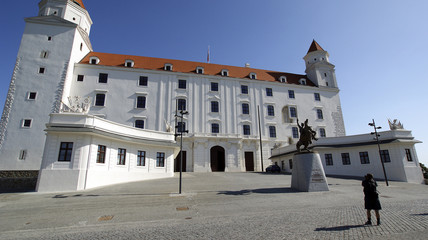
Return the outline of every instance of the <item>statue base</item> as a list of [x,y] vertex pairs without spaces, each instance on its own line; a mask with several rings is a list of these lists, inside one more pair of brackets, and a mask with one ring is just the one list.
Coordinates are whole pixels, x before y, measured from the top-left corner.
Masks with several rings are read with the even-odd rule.
[[298,153],[293,156],[293,164],[292,175],[291,188],[299,191],[310,192],[325,191],[329,191],[327,180],[325,174],[321,160],[320,155],[315,152],[309,152],[307,153]]

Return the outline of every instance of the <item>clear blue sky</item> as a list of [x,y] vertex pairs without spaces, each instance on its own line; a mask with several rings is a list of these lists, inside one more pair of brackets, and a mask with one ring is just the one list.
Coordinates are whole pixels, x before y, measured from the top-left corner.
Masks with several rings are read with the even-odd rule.
[[[283,0],[180,0],[144,0],[83,0],[94,22],[90,38],[95,51],[206,62],[207,46],[211,45],[211,63],[242,66],[247,62],[256,68],[304,74],[305,65],[302,59],[314,38],[330,55],[330,61],[335,65],[347,135],[367,133],[372,130],[367,124],[374,118],[383,129],[388,130],[387,118],[399,119],[406,129],[412,130],[415,138],[425,143],[417,144],[419,160],[428,166],[428,128],[425,122],[428,118],[428,78],[426,72],[428,68],[428,0],[361,0],[357,1],[329,0],[322,1],[312,0],[287,1]],[[38,0],[1,1],[3,11],[0,17],[0,28],[2,32],[0,39],[0,110],[2,111],[25,23],[24,18],[38,15]]]

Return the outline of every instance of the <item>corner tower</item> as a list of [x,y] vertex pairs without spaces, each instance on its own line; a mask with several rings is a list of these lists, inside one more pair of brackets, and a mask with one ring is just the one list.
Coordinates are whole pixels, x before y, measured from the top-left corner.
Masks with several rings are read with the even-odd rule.
[[45,143],[45,125],[49,120],[50,113],[58,112],[61,105],[69,91],[74,69],[74,64],[78,62],[93,49],[89,40],[89,34],[92,23],[91,19],[81,0],[41,0],[39,4],[38,16],[25,19],[26,24],[20,45],[0,124],[0,170],[39,170]]
[[337,85],[335,73],[335,66],[329,62],[329,56],[328,52],[323,49],[314,39],[307,53],[303,58],[305,61],[306,69],[305,71],[309,79],[319,87],[321,86],[326,87],[335,88],[339,87]]

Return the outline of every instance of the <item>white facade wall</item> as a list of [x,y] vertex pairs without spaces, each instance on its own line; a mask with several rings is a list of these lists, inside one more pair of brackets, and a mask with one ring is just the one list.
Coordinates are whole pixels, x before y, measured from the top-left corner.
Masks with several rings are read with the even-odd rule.
[[[172,177],[174,173],[173,168],[174,158],[178,153],[179,149],[174,140],[173,134],[137,129],[125,126],[85,114],[62,113],[64,114],[52,114],[48,125],[44,156],[41,167],[36,191],[44,192],[73,191],[120,183],[158,178]],[[62,162],[58,161],[61,142],[73,142],[73,148],[70,162]],[[98,145],[106,146],[105,163],[97,163]],[[137,166],[137,151],[146,151],[145,166]],[[126,149],[125,165],[118,165],[118,148]],[[162,168],[156,165],[157,152],[165,153],[165,164]]]
[[[372,173],[377,179],[384,179],[384,175],[378,149],[377,143],[373,141],[373,135],[366,134],[364,135],[358,135],[342,137],[320,139],[313,144],[313,149],[320,154],[325,173],[331,175],[362,177],[368,173]],[[391,161],[384,163],[386,173],[388,180],[409,182],[416,183],[423,183],[423,178],[416,152],[414,145],[420,142],[413,139],[410,131],[402,130],[397,130],[393,131],[380,132],[380,143],[381,150],[388,150]],[[272,150],[272,162],[276,162],[284,172],[291,173],[290,159],[292,159],[295,152],[295,146],[290,146]],[[367,152],[369,157],[369,164],[362,164],[360,158],[360,152]],[[349,153],[350,159],[350,165],[343,164],[342,157],[342,153]],[[326,154],[332,154],[333,161],[333,165],[326,165]],[[409,149],[412,157],[412,161],[408,161],[406,154],[406,149]]]

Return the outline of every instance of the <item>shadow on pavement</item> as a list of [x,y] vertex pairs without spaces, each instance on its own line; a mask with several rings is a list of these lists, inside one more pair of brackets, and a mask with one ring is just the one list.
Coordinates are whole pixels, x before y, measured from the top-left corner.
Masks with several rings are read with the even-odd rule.
[[340,231],[349,230],[353,228],[358,228],[366,226],[364,225],[344,225],[342,226],[331,227],[325,228],[327,227],[320,228],[316,228],[315,231]]
[[264,194],[270,194],[285,193],[289,193],[298,192],[290,188],[263,188],[261,189],[248,189],[237,191],[221,191],[216,194],[221,195],[219,194],[228,195],[248,195],[253,193]]

